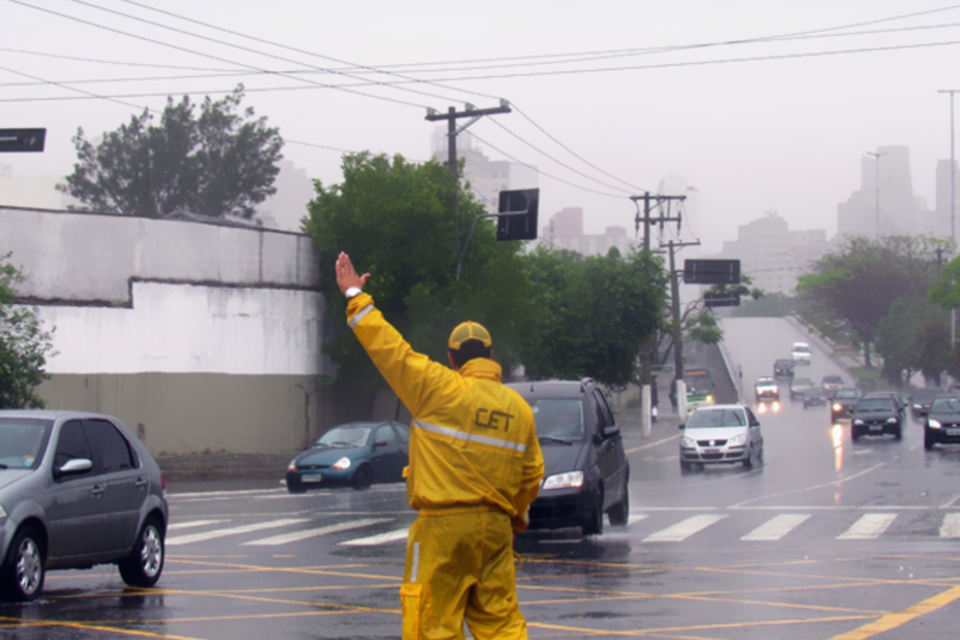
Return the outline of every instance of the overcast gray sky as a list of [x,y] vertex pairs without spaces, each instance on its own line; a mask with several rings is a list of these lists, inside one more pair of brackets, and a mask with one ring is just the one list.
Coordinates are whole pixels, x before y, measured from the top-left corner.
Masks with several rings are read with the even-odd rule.
[[[500,98],[511,101],[515,113],[483,119],[471,127],[493,159],[514,159],[540,167],[541,220],[566,206],[583,206],[588,234],[610,225],[633,227],[634,206],[627,196],[656,187],[664,175],[682,176],[700,191],[700,224],[683,235],[700,237],[708,249],[736,236],[737,227],[774,209],[795,229],[820,228],[836,233],[836,206],[858,187],[860,158],[881,145],[910,146],[915,192],[933,206],[935,161],[949,157],[949,99],[937,90],[960,87],[960,7],[945,0],[698,0],[488,1],[476,4],[435,0],[330,2],[221,0],[0,0],[0,84],[0,127],[47,127],[47,151],[42,154],[8,154],[0,162],[14,165],[15,175],[67,174],[76,156],[69,139],[79,126],[92,136],[119,126],[144,107],[162,108],[166,95],[225,93],[242,80],[248,89],[247,103],[279,129],[287,141],[284,156],[326,183],[339,181],[340,150],[373,150],[418,160],[428,157],[433,124],[424,120],[426,107],[496,106]],[[248,39],[180,18],[186,18],[261,39]]]

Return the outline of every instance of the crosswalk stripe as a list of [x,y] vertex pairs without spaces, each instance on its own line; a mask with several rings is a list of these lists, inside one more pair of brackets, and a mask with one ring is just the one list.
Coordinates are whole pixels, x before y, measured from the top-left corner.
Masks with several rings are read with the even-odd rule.
[[746,535],[741,538],[741,540],[748,541],[772,541],[779,540],[788,533],[811,517],[809,514],[781,514],[764,523]]
[[307,519],[281,519],[223,529],[218,529],[206,532],[177,536],[166,539],[166,546],[175,546],[213,539],[232,535],[285,526],[302,523],[307,521]]
[[353,521],[349,521],[323,527],[298,531],[286,534],[282,534],[258,540],[241,543],[245,546],[275,546],[307,539],[331,533],[355,529],[393,520],[392,518],[386,518],[376,519],[370,518]]
[[363,538],[350,540],[339,543],[342,546],[371,546],[389,543],[407,539],[408,533],[408,528],[397,530]]
[[676,541],[681,541],[727,517],[727,514],[706,514],[690,517],[672,526],[651,535],[645,538],[643,542]]
[[168,530],[175,530],[200,527],[212,524],[217,524],[226,521],[221,519],[214,519],[212,520],[200,520],[169,524],[167,527]]
[[648,514],[630,514],[628,520],[628,526],[643,520],[648,517]]
[[897,513],[868,513],[859,518],[851,527],[837,538],[839,540],[855,540],[874,539],[882,535],[897,517]]
[[960,513],[949,513],[944,516],[943,522],[940,528],[939,534],[941,538],[960,538]]

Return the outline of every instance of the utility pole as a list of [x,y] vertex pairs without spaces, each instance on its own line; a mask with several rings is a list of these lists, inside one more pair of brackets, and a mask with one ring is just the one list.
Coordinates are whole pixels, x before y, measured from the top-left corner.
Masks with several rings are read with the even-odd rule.
[[868,155],[875,158],[876,164],[876,179],[875,183],[876,201],[876,239],[879,240],[880,236],[880,183],[879,160],[881,156],[886,155],[886,152],[867,152]]
[[675,328],[674,339],[674,361],[675,365],[674,386],[676,390],[678,412],[682,420],[686,409],[686,401],[685,390],[682,384],[684,374],[682,352],[682,332],[679,293],[679,276],[684,272],[676,270],[675,252],[683,247],[700,245],[699,241],[686,243],[680,242],[670,241],[666,244],[669,254],[669,264],[671,283],[672,309]]
[[[956,175],[957,171],[955,161],[954,126],[954,94],[960,90],[941,90],[937,93],[948,93],[950,96],[950,173],[951,181],[950,204],[951,226],[951,239],[956,243],[955,209],[956,197]],[[951,308],[951,346],[955,346],[956,340],[955,330],[956,324],[956,310]]]
[[[681,216],[679,212],[676,217],[672,218],[661,207],[660,212],[660,217],[656,219],[651,218],[652,209],[655,207],[660,208],[664,203],[668,203],[672,201],[678,201],[683,202],[687,196],[663,195],[654,195],[649,192],[645,192],[643,196],[631,196],[630,198],[637,206],[637,213],[635,219],[636,230],[638,234],[641,221],[644,225],[644,251],[650,251],[650,227],[652,223],[659,223],[663,227],[664,222],[677,222],[679,234],[681,223]],[[644,201],[644,207],[643,218],[640,217],[640,211],[638,201]]]
[[[484,109],[478,109],[471,104],[466,103],[464,111],[458,112],[455,107],[450,107],[445,114],[429,107],[425,119],[429,121],[447,120],[448,156],[447,164],[456,187],[459,183],[459,174],[457,158],[457,148],[456,137],[483,116],[507,113],[512,112],[506,100],[501,100],[500,107]],[[459,257],[461,251],[460,240],[460,226],[457,189],[454,188],[450,206],[454,224],[454,242],[456,253]],[[462,118],[472,118],[458,129],[455,122]]]

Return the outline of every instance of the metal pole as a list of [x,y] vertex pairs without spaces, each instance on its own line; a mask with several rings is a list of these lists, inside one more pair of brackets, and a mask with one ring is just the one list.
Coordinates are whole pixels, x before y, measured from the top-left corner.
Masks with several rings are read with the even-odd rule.
[[876,160],[876,180],[875,189],[876,197],[875,195],[876,203],[876,239],[879,240],[881,234],[880,233],[880,184],[879,160],[881,156],[886,154],[886,152],[868,152],[867,155],[874,157]]
[[950,164],[951,186],[951,198],[950,202],[951,212],[951,236],[956,242],[955,213],[955,204],[956,200],[955,185],[956,171],[955,164],[954,141],[954,97],[955,91],[950,91],[950,134],[951,160]]

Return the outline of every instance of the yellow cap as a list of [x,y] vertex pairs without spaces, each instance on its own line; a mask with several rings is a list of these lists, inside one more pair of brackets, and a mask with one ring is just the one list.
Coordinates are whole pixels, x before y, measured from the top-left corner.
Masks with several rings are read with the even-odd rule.
[[492,346],[492,340],[490,334],[483,326],[478,323],[470,321],[466,321],[457,326],[451,333],[448,343],[449,349],[454,350],[459,350],[465,341],[472,340],[480,341],[486,348]]

